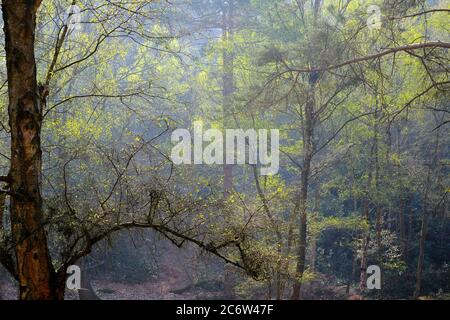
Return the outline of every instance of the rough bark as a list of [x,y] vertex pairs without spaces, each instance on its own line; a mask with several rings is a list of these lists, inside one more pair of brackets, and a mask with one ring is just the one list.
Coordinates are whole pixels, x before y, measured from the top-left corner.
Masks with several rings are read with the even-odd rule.
[[9,120],[11,131],[11,165],[10,170],[11,218],[20,292],[20,299],[50,299],[55,298],[55,292],[52,288],[55,278],[53,267],[50,259],[42,213],[41,180],[41,159],[42,155],[40,138],[42,119],[42,111],[41,98],[36,77],[36,65],[34,52],[36,13],[41,1],[27,1],[20,2],[9,0],[4,0],[2,6],[4,25],[9,104],[8,108]]

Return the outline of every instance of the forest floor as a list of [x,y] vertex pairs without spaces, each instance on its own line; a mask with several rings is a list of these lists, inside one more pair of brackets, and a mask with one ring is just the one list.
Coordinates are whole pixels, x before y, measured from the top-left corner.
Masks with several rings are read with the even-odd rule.
[[[92,281],[92,285],[96,290],[97,295],[103,300],[181,300],[214,299],[222,294],[219,292],[215,292],[199,290],[188,290],[182,293],[176,294],[172,292],[173,288],[172,284],[174,280],[166,279],[168,280],[163,280],[149,281],[138,284],[117,283],[106,281]],[[0,290],[3,300],[17,300],[17,290],[14,285],[9,283],[0,286]],[[78,299],[78,294],[73,292],[68,292],[66,298],[67,299]]]
[[[115,282],[107,279],[96,279],[91,281],[92,286],[95,290],[98,296],[103,300],[165,300],[174,299],[178,300],[197,299],[214,299],[218,298],[222,295],[222,291],[206,290],[199,288],[191,287],[189,278],[179,264],[178,267],[169,261],[167,261],[161,264],[162,272],[152,279],[136,283]],[[0,290],[1,298],[5,300],[13,300],[17,298],[17,289],[11,281],[4,281],[0,286]],[[75,292],[66,292],[66,299],[78,299],[78,294]]]
[[[224,292],[218,291],[205,290],[200,288],[189,288],[189,286],[177,290],[173,288],[179,287],[180,281],[184,276],[180,273],[172,271],[153,280],[134,284],[119,282],[113,282],[105,280],[96,280],[92,281],[92,285],[99,297],[103,300],[198,300],[221,299]],[[336,299],[347,300],[360,300],[358,299],[350,299],[334,288],[328,292],[320,294],[316,291],[314,295],[310,289],[302,298],[309,300],[332,300]],[[17,300],[17,289],[12,282],[7,281],[0,284],[0,300]],[[423,296],[418,299],[422,300],[450,300],[450,294],[439,296]],[[71,300],[78,300],[78,294],[72,291],[66,293],[66,299]]]
[[[196,254],[191,248],[186,248],[181,252],[165,241],[158,243],[158,251],[163,253],[154,258],[158,260],[158,272],[150,276],[146,279],[131,282],[124,279],[113,280],[110,275],[101,276],[97,273],[92,274],[91,284],[99,297],[103,300],[165,300],[174,299],[178,300],[197,299],[217,299],[223,297],[223,292],[220,287],[221,280],[205,282],[200,282],[204,285],[194,285],[195,273],[192,266],[192,262],[195,258]],[[0,300],[15,300],[17,297],[17,287],[5,275],[0,282]],[[78,293],[74,291],[66,291],[66,299],[72,300],[78,298]]]
[[189,276],[182,263],[177,263],[172,254],[164,254],[159,261],[160,272],[150,280],[144,281],[140,283],[132,284],[120,282],[112,282],[106,279],[93,280],[92,285],[96,290],[97,294],[101,299],[108,300],[167,300],[174,299],[178,300],[197,299],[213,299],[222,295],[221,291],[204,290],[199,288],[191,287],[192,281]]
[[[157,254],[153,257],[157,264],[157,271],[144,278],[138,278],[131,281],[125,279],[114,279],[110,273],[104,274],[97,272],[91,273],[91,284],[98,296],[103,300],[195,300],[224,299],[224,287],[223,270],[220,266],[221,262],[201,255],[193,247],[184,247],[182,251],[165,241],[157,243]],[[352,287],[347,293],[344,285],[337,286],[335,280],[323,275],[319,275],[315,280],[305,284],[303,288],[302,298],[309,300],[333,300],[337,299],[344,300],[357,300],[359,296]],[[17,288],[9,277],[5,276],[6,271],[0,269],[0,300],[17,300]],[[75,300],[79,299],[77,292],[67,290],[66,299]],[[442,297],[420,297],[427,300],[442,299],[450,299],[450,296]],[[266,298],[260,293],[255,293],[254,298]]]

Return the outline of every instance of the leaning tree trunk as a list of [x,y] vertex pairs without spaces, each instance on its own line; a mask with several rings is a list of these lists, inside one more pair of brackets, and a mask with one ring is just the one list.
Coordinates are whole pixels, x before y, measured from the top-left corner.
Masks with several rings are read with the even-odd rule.
[[2,5],[4,24],[6,59],[9,101],[8,112],[11,131],[11,163],[9,175],[9,181],[11,200],[11,218],[13,239],[15,244],[15,251],[19,284],[20,299],[54,299],[52,284],[54,280],[54,273],[49,254],[42,212],[41,183],[41,160],[42,154],[40,137],[42,118],[41,100],[36,77],[36,66],[34,52],[36,13],[41,1],[23,1],[3,0]]
[[93,268],[88,266],[86,262],[86,258],[82,258],[84,259],[79,260],[77,264],[79,264],[81,269],[81,287],[78,291],[79,300],[101,300],[97,295],[93,287],[92,287],[90,274],[89,270],[93,271],[92,270]]
[[78,290],[79,299],[82,300],[101,300],[96,293],[93,287],[92,286],[90,278],[88,273],[85,268],[82,269],[81,280],[81,285],[82,289]]

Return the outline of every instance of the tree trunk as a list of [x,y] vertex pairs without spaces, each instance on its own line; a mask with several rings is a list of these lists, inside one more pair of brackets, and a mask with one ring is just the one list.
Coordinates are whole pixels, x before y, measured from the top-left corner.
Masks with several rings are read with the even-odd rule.
[[[314,273],[316,272],[317,254],[317,246],[318,236],[319,235],[316,234],[312,235],[311,243],[312,241],[311,248],[311,264],[310,262],[311,268],[311,272]],[[320,204],[320,193],[319,188],[317,188],[315,194],[314,208],[313,210],[317,216],[318,214],[319,216]]]
[[89,275],[85,267],[86,264],[82,263],[81,281],[81,285],[82,289],[78,290],[79,299],[82,300],[101,300],[97,295],[93,287],[92,286]]
[[298,252],[298,258],[296,272],[296,277],[291,298],[293,300],[298,300],[300,297],[301,282],[305,268],[306,260],[307,225],[307,189],[309,170],[309,165],[304,164],[301,176],[301,187],[299,203],[300,215],[299,235]]
[[282,273],[283,273],[283,266],[282,253],[283,240],[282,235],[269,207],[269,205],[259,181],[259,178],[256,166],[253,166],[253,170],[257,192],[259,197],[263,204],[263,208],[270,223],[271,228],[276,235],[277,239],[277,252],[280,256],[275,272],[276,284],[276,299],[281,300],[283,295],[284,281]]
[[370,164],[368,170],[367,189],[365,197],[363,201],[363,213],[367,228],[364,232],[362,242],[361,254],[360,275],[360,279],[359,288],[361,293],[364,294],[367,289],[367,279],[368,257],[368,253],[367,253],[370,240],[370,227],[371,225],[369,208],[370,202],[369,196],[372,188],[373,171],[374,163],[374,155],[377,149],[377,139],[375,135],[370,153]]
[[424,262],[425,246],[425,242],[426,238],[428,217],[427,216],[426,208],[425,207],[422,214],[421,235],[420,234],[419,250],[418,261],[416,273],[416,281],[414,295],[414,299],[416,299],[420,296],[421,288],[422,275]]
[[223,291],[224,295],[223,298],[226,299],[231,300],[235,300],[236,296],[235,287],[237,283],[237,279],[236,274],[234,267],[228,264],[225,265],[224,276],[224,287]]
[[404,199],[400,199],[399,217],[398,222],[399,226],[400,242],[402,255],[403,259],[406,259],[407,247],[406,231],[405,224],[405,213],[404,215],[405,207],[405,203]]
[[413,229],[414,219],[412,207],[413,203],[413,196],[410,196],[408,200],[409,200],[408,205],[408,224],[407,243],[407,251],[409,250],[410,244],[412,240],[413,234]]
[[314,129],[313,120],[313,116],[315,101],[315,97],[314,84],[312,84],[307,93],[307,100],[305,106],[305,117],[303,137],[304,147],[304,152],[303,165],[301,171],[301,181],[300,192],[298,198],[298,207],[300,214],[299,236],[298,251],[298,259],[296,271],[296,278],[294,282],[293,290],[291,298],[293,300],[298,300],[300,297],[301,282],[305,268],[306,260],[307,224],[307,205],[308,187],[311,164],[313,152],[313,135]]
[[2,6],[4,25],[9,102],[8,110],[11,133],[11,163],[10,172],[11,216],[13,239],[15,243],[15,250],[20,292],[20,299],[52,299],[57,297],[53,285],[56,277],[49,254],[42,212],[41,183],[41,159],[42,155],[41,146],[42,103],[36,77],[36,65],[34,53],[35,30],[36,24],[36,13],[41,1],[21,1],[4,0]]
[[[229,1],[226,3],[222,3],[222,37],[223,47],[222,51],[223,67],[222,83],[223,113],[223,125],[225,130],[232,105],[232,98],[234,91],[234,54],[232,49],[229,48],[234,44],[232,43],[233,37],[233,13],[234,5],[233,1]],[[224,177],[224,198],[227,199],[231,194],[233,187],[233,164],[226,164],[226,149],[224,149],[223,175]]]
[[[363,212],[366,223],[367,230],[365,230],[363,235],[361,252],[360,275],[360,279],[359,288],[362,294],[366,291],[367,281],[367,277],[368,257],[367,252],[370,239],[370,227],[369,204],[369,200],[365,197],[363,204]],[[370,174],[369,179],[370,181]]]
[[432,160],[428,170],[426,181],[425,190],[423,198],[422,211],[422,218],[420,238],[418,260],[416,274],[416,281],[414,293],[413,297],[416,299],[420,296],[421,290],[422,275],[424,263],[425,249],[425,245],[427,233],[428,221],[428,205],[431,179],[433,170],[435,169],[438,161],[438,156],[439,142],[440,138],[439,131],[437,131],[435,141]]

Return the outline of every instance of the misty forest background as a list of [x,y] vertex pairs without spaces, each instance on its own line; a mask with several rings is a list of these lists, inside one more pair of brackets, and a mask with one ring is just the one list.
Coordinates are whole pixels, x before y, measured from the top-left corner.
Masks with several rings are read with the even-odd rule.
[[[450,1],[404,0],[275,0],[73,1],[44,0],[37,11],[34,46],[42,113],[42,171],[39,182],[43,199],[37,238],[50,254],[49,274],[64,277],[67,266],[77,264],[83,269],[83,292],[63,291],[66,299],[412,299],[450,299],[450,218],[448,209],[450,185],[449,51]],[[204,128],[280,129],[280,171],[274,176],[261,176],[258,165],[173,165],[170,160],[172,130],[192,127],[193,121],[202,121]],[[0,195],[0,262],[0,298],[17,299],[18,283],[27,277],[16,270],[21,250],[11,220],[11,198],[19,195],[8,190],[11,161],[11,112],[8,108],[7,54],[2,30],[0,60],[0,169],[2,188]],[[382,290],[366,290],[367,269],[371,264],[382,267]],[[81,10],[81,28],[68,28],[68,6],[77,5]],[[382,28],[368,27],[377,11],[367,12],[370,4],[380,7]]]

